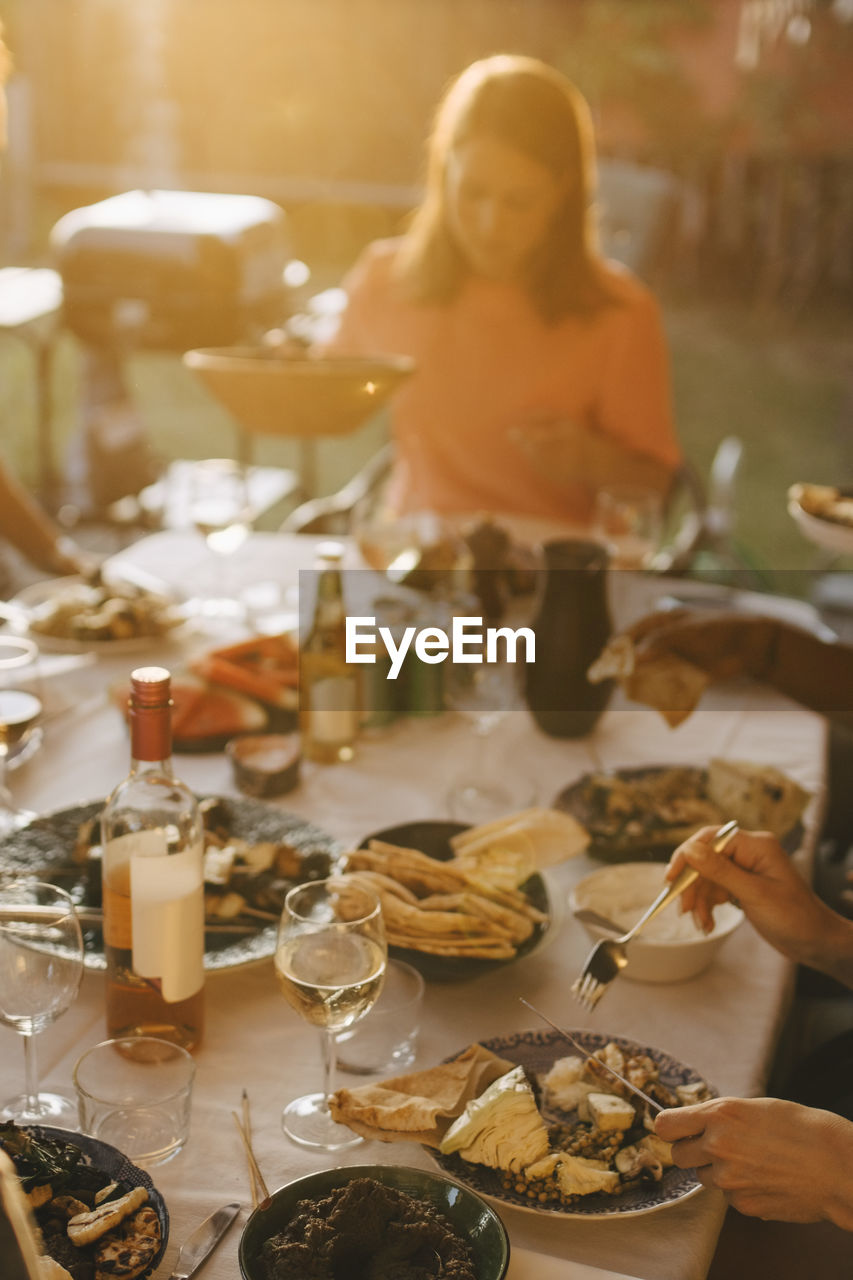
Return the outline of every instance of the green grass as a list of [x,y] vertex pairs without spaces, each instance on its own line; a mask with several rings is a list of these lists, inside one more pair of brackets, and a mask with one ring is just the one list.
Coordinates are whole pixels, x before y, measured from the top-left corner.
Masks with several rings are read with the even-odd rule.
[[[775,570],[815,568],[818,553],[801,536],[786,512],[786,490],[796,480],[829,483],[852,479],[851,450],[841,421],[847,388],[842,333],[848,318],[817,317],[792,328],[733,307],[667,300],[664,307],[671,345],[677,422],[685,451],[704,477],[719,440],[732,433],[744,441],[745,453],[738,488],[738,538],[760,564]],[[154,450],[165,458],[228,455],[235,450],[235,430],[233,422],[175,357],[145,354],[130,361],[129,378],[133,396],[149,428]],[[29,483],[36,482],[35,415],[30,356],[23,344],[6,336],[0,344],[0,429],[4,456]],[[321,492],[335,490],[371,455],[383,437],[383,424],[376,420],[349,437],[321,441],[318,447]],[[56,355],[54,385],[56,404],[54,431],[57,458],[61,461],[77,414],[77,355],[73,338],[63,337]],[[292,440],[264,438],[256,441],[256,461],[291,467],[298,466],[298,447]]]
[[787,488],[797,480],[834,484],[848,479],[849,451],[841,421],[846,391],[843,322],[826,317],[815,323],[794,328],[735,309],[672,304],[665,307],[672,354],[676,417],[685,452],[705,477],[719,440],[732,433],[745,443],[737,493],[737,538],[759,563],[776,570],[815,568],[816,549],[804,540],[786,511]]

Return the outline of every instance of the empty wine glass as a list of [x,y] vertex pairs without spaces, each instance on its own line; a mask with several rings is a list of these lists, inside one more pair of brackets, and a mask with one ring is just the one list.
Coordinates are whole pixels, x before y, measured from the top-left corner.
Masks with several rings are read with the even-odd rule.
[[352,515],[351,531],[365,563],[371,568],[384,574],[391,582],[446,595],[465,585],[472,565],[471,553],[456,521],[430,510],[421,510],[398,515],[386,502],[369,495],[357,504]]
[[449,814],[458,821],[479,824],[532,803],[534,791],[532,781],[516,770],[499,772],[490,756],[489,746],[493,732],[511,711],[520,711],[524,705],[522,695],[523,643],[516,655],[518,661],[510,661],[507,647],[499,643],[494,660],[473,664],[448,664],[446,668],[445,703],[470,721],[475,738],[477,763],[473,772],[458,777],[447,794]]
[[28,639],[0,636],[0,835],[16,829],[30,821],[35,816],[32,812],[15,807],[6,784],[9,761],[13,754],[22,752],[35,733],[37,723],[42,713],[38,664],[39,653],[37,645]]
[[384,985],[387,947],[380,901],[373,891],[353,877],[342,875],[297,886],[287,894],[279,926],[274,964],[277,981],[287,1001],[302,1017],[323,1030],[324,1090],[295,1099],[283,1110],[282,1130],[297,1144],[332,1151],[356,1145],[363,1139],[331,1118],[328,1099],[333,1091],[336,1060],[336,1033],[353,1025],[371,1008]]
[[1,1116],[20,1122],[55,1123],[74,1129],[77,1125],[77,1103],[59,1093],[39,1091],[34,1037],[68,1009],[76,997],[83,973],[83,941],[79,922],[71,897],[59,887],[32,880],[17,880],[0,886],[0,1020],[23,1036],[25,1055],[25,1092],[5,1102]]
[[213,570],[218,590],[203,600],[202,611],[205,616],[230,618],[241,617],[245,611],[230,588],[228,570],[229,560],[247,538],[251,529],[252,515],[246,468],[236,460],[224,458],[203,459],[192,464],[189,478],[188,511],[190,521],[203,537],[214,558]]
[[661,495],[654,490],[633,486],[613,486],[599,489],[596,495],[593,519],[593,535],[606,546],[610,559],[610,567],[616,569],[640,569],[649,567],[659,546],[663,530],[663,507]]

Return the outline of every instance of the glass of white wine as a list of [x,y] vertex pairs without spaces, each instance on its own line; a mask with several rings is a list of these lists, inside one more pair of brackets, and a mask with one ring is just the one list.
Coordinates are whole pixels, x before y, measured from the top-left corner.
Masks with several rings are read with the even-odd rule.
[[55,1123],[68,1128],[77,1128],[77,1103],[62,1094],[39,1091],[34,1037],[70,1007],[77,995],[83,972],[83,940],[72,898],[61,888],[33,880],[17,880],[0,886],[0,1022],[10,1026],[25,1039],[25,1092],[5,1102],[0,1116],[20,1122]]
[[376,894],[355,877],[341,875],[296,886],[287,895],[279,925],[274,965],[276,977],[284,996],[301,1017],[323,1030],[324,1090],[294,1099],[282,1112],[283,1131],[297,1144],[334,1152],[358,1144],[362,1139],[332,1119],[328,1101],[334,1089],[337,1033],[353,1025],[371,1009],[383,986],[388,948],[380,902]]
[[43,710],[40,694],[40,682],[38,666],[39,652],[37,645],[28,639],[0,635],[0,836],[18,828],[31,820],[35,815],[14,805],[6,784],[8,768],[11,757],[22,752],[34,733]]
[[212,458],[193,462],[189,477],[188,512],[190,521],[202,536],[212,554],[212,574],[216,583],[216,591],[202,601],[202,613],[213,618],[241,617],[245,611],[233,592],[229,590],[228,569],[230,559],[245,541],[251,531],[252,515],[246,468],[237,460],[225,458]]

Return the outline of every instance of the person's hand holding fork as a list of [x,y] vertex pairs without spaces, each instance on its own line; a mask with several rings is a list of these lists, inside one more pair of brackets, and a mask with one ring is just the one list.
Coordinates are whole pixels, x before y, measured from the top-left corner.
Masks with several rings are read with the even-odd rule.
[[[774,1098],[723,1098],[661,1112],[654,1121],[656,1134],[673,1144],[673,1160],[679,1168],[694,1168],[701,1183],[724,1191],[730,1204],[744,1214],[795,1222],[831,1221],[847,1230],[853,1230],[853,1178],[850,1173],[853,1150],[853,1122],[829,1111]],[[721,852],[711,847],[716,829],[708,827],[696,833],[675,851],[666,874],[670,882],[689,864],[701,874],[681,895],[682,910],[692,910],[699,926],[710,929],[714,905],[735,898],[756,930],[781,953],[853,987],[853,923],[834,912],[809,889],[774,836],[763,832],[738,832]]]
[[695,833],[674,852],[665,876],[671,882],[688,863],[701,875],[680,897],[680,911],[692,911],[699,927],[708,932],[713,926],[713,906],[728,900],[736,900],[756,930],[776,949],[796,962],[815,968],[853,986],[853,923],[836,914],[811,891],[776,838],[765,832],[738,832],[722,852],[715,852],[711,843],[717,830],[709,826]]

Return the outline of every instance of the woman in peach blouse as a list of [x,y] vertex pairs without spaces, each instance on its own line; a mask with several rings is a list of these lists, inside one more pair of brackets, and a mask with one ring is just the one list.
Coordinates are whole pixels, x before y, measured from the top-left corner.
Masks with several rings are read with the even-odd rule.
[[573,86],[551,67],[527,57],[500,55],[473,64],[452,84],[440,105],[430,142],[427,191],[405,237],[370,244],[343,283],[349,300],[331,350],[349,354],[397,353],[413,356],[417,370],[391,404],[395,459],[390,499],[398,511],[428,509],[448,513],[497,512],[576,522],[589,521],[596,489],[605,484],[637,484],[665,491],[681,458],[673,427],[667,351],[657,303],[645,286],[625,268],[604,260],[597,251],[590,213],[595,183],[592,135],[586,104]]

